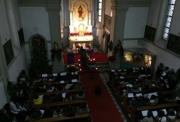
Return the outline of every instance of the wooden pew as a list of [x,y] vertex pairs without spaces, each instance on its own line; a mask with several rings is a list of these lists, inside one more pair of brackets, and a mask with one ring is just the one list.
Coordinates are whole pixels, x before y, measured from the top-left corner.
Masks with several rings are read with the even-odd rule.
[[144,110],[154,110],[168,108],[180,107],[180,104],[176,103],[165,103],[163,104],[159,104],[154,106],[148,105],[150,106],[135,107],[132,108],[130,112],[131,118],[133,122],[135,121],[137,112],[140,112]]
[[42,95],[49,95],[53,94],[66,93],[76,93],[82,91],[80,90],[73,89],[71,90],[64,90],[60,91],[46,92],[41,92],[35,94]]
[[56,102],[48,103],[37,105],[32,105],[32,108],[41,108],[50,107],[57,106],[70,105],[84,103],[86,103],[86,100],[73,100],[71,101]]
[[60,81],[48,81],[40,83],[41,84],[48,85],[52,85],[65,84],[69,83],[76,84],[76,83],[81,81],[77,80],[77,82],[74,82],[74,83],[70,81],[64,81],[64,83],[60,83]]
[[33,121],[29,121],[32,122],[53,122],[66,120],[70,120],[77,119],[86,118],[90,117],[90,114],[89,113],[86,113],[82,114],[79,115],[77,113],[74,117],[70,117],[62,116],[58,117],[44,118]]
[[[123,96],[121,100],[122,100],[123,104],[123,106],[126,112],[129,111],[127,109],[128,101],[128,97],[127,96]],[[171,94],[173,92],[171,91],[161,91],[161,94],[166,95]],[[142,94],[143,94],[143,93],[142,92]],[[147,94],[147,93],[146,92],[146,94]]]

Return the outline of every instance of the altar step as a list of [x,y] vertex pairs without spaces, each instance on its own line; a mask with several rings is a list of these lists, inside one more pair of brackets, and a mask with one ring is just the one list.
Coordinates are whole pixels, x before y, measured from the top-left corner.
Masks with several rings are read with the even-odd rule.
[[[110,71],[108,70],[110,69],[109,62],[97,62],[98,71],[101,72],[105,72]],[[76,69],[79,70],[79,65],[77,64],[72,64],[75,65]],[[71,66],[69,65],[65,65],[65,71],[67,71],[67,66]]]
[[109,63],[110,62],[97,62],[98,71],[101,72],[105,72],[109,71],[110,68]]

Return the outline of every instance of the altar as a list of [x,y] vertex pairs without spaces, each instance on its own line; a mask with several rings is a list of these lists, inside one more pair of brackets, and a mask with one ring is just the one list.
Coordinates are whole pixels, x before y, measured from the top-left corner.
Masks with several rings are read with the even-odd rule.
[[91,47],[93,47],[93,36],[91,35],[87,36],[71,36],[69,37],[70,43],[70,48],[75,49],[76,49],[77,44],[79,46],[83,46],[81,47],[86,48],[87,45]]
[[71,0],[73,1],[69,1],[69,7],[70,17],[69,34],[69,46],[72,50],[76,50],[78,48],[82,46],[84,48],[92,48],[93,46],[93,35],[91,21],[92,1],[86,0]]

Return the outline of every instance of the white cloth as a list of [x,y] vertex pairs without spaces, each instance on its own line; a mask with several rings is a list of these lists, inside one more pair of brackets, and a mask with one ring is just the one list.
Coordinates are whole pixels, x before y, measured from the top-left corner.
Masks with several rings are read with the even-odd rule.
[[18,104],[15,104],[15,103],[11,101],[10,104],[11,111],[13,114],[17,114],[21,111],[27,111],[25,107]]
[[141,120],[139,121],[141,122],[153,122],[153,118],[151,117],[145,117]]

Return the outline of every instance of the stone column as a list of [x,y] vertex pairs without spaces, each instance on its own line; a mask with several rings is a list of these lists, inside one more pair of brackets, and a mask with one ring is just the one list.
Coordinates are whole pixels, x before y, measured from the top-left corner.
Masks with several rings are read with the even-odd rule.
[[161,7],[159,16],[157,26],[156,32],[155,36],[154,43],[156,43],[160,40],[161,40],[164,30],[164,24],[166,20],[165,17],[166,19],[168,6],[169,1],[165,0],[163,0],[161,3]]
[[16,18],[14,13],[14,9],[13,2],[12,0],[5,0],[6,9],[8,21],[10,34],[11,36],[11,40],[14,56],[15,58],[19,53],[21,47],[20,45],[18,33],[18,29],[16,23]]
[[117,0],[113,0],[111,1],[112,3],[112,7],[111,7],[113,15],[112,14],[111,29],[111,35],[110,40],[114,41],[113,42],[113,46],[115,46],[120,38],[121,41],[123,41],[124,32],[124,28],[126,16],[126,13],[128,9],[129,8],[125,6],[121,6],[121,3]]
[[[113,0],[111,1],[112,3],[112,8],[111,6],[112,11],[113,15],[112,13],[111,27],[110,40],[114,41],[113,42],[113,49],[117,44],[119,39],[120,39],[122,44],[124,33],[124,28],[126,16],[126,11],[127,13],[128,7],[126,5],[122,4],[120,0]],[[115,64],[113,64],[115,68],[115,69],[119,69],[120,67],[121,60],[119,55],[118,54],[114,57],[116,57],[116,59],[113,63]],[[108,56],[112,55],[113,53],[113,51],[109,52],[108,51]]]
[[[59,48],[62,48],[61,40],[60,21],[60,6],[56,5],[58,6],[50,6],[46,7],[46,9],[49,15],[50,32],[51,36],[51,44],[53,46],[51,46],[53,50],[54,45],[54,42],[57,42],[59,46]],[[53,66],[53,72],[55,73],[59,72],[64,71],[64,64],[63,56],[61,57],[61,61],[57,61],[59,60],[55,59],[56,60],[52,62]]]
[[60,24],[60,6],[48,6],[50,7],[46,7],[47,12],[48,12],[49,17],[50,31],[52,46],[53,48],[54,42],[57,42],[59,45],[61,49],[62,44],[61,46],[61,39]]

